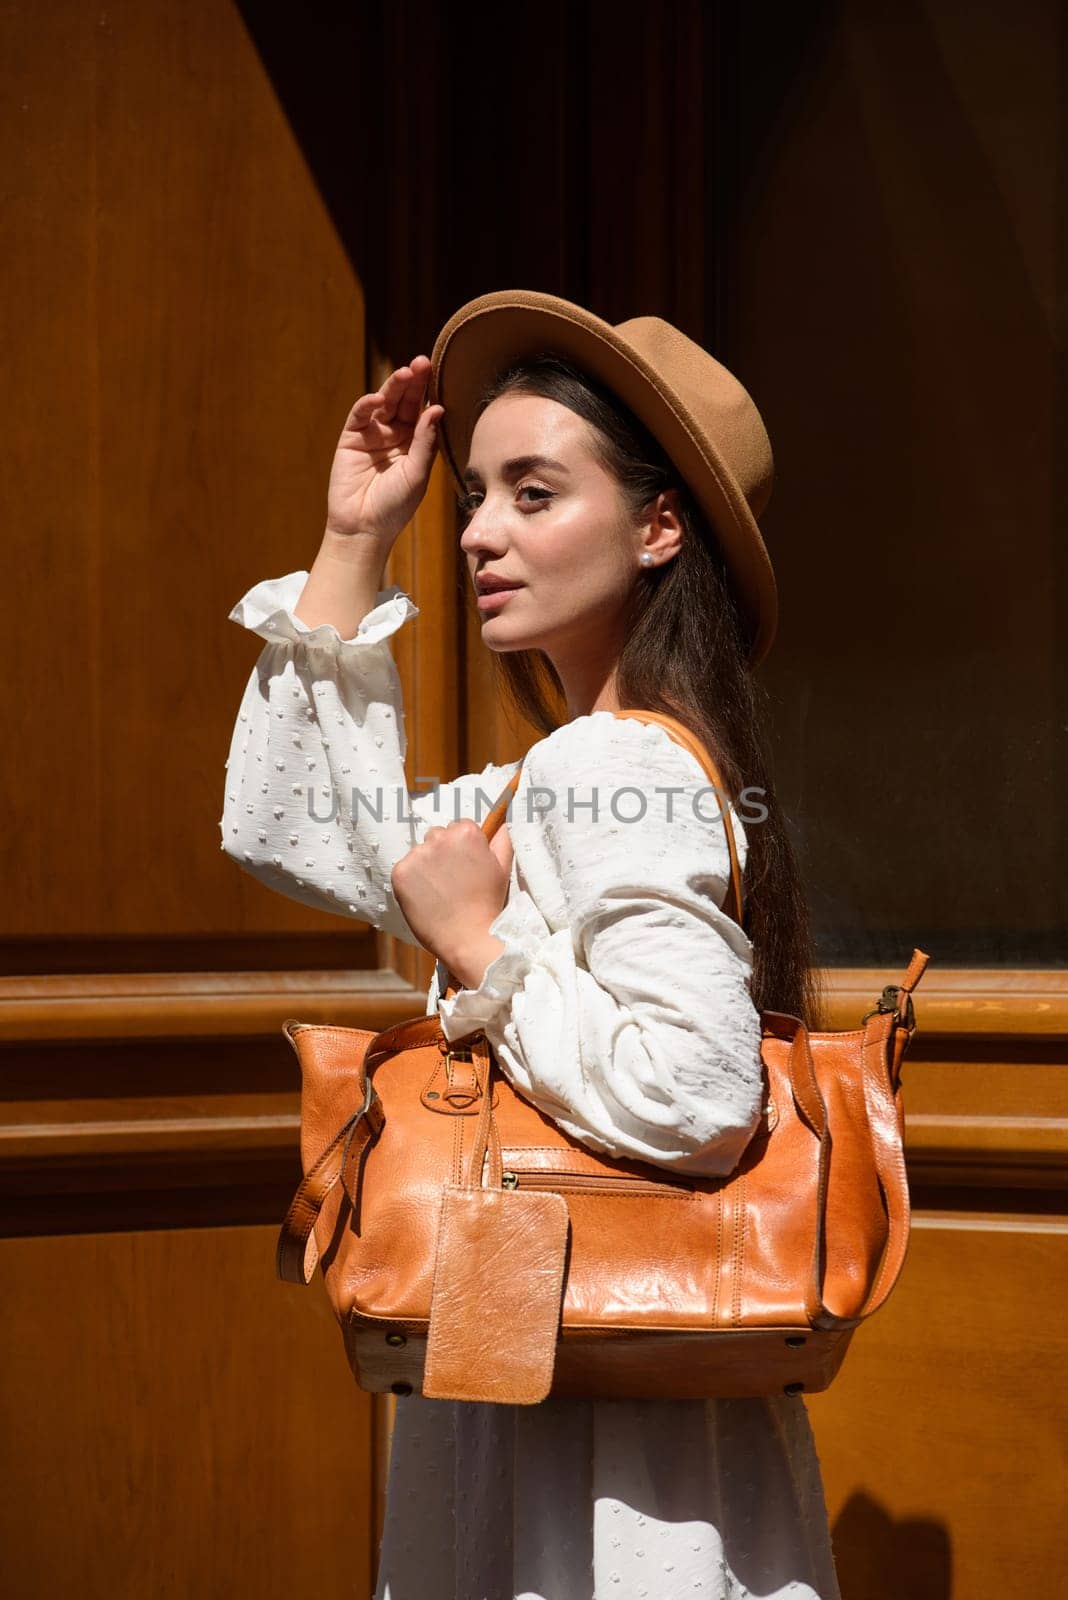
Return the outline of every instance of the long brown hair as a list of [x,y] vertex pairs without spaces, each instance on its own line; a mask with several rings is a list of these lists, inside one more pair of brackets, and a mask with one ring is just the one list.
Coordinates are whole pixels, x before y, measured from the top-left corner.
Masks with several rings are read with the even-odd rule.
[[[505,392],[552,398],[590,424],[592,452],[616,481],[629,512],[638,519],[662,490],[676,488],[685,532],[680,551],[670,562],[638,571],[629,626],[616,668],[616,689],[621,706],[666,712],[684,723],[710,751],[733,803],[747,787],[766,810],[766,819],[748,824],[744,928],[753,945],[752,999],[758,1010],[782,1010],[818,1027],[821,996],[801,875],[765,757],[766,698],[747,666],[745,624],[715,538],[672,463],[637,418],[611,392],[562,357],[546,354],[508,368],[497,376],[478,399],[475,418]],[[496,678],[506,700],[546,736],[566,720],[565,691],[547,655],[538,649],[493,653]]]

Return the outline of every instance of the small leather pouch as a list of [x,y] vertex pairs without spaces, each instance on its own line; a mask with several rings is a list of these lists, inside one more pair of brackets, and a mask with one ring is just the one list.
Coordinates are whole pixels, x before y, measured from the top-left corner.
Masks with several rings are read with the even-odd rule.
[[562,1194],[449,1185],[443,1190],[422,1394],[430,1398],[533,1405],[548,1397],[552,1383],[561,1313],[568,1244],[569,1214]]

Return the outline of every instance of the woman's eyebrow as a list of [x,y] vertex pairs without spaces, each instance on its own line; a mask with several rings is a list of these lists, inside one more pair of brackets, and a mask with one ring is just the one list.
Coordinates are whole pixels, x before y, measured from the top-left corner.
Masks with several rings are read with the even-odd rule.
[[[502,464],[502,476],[506,479],[515,478],[530,470],[541,469],[553,470],[568,476],[569,470],[565,464],[553,458],[537,454],[531,454],[509,459]],[[468,483],[482,481],[481,473],[475,468],[470,466],[464,471],[463,482]]]

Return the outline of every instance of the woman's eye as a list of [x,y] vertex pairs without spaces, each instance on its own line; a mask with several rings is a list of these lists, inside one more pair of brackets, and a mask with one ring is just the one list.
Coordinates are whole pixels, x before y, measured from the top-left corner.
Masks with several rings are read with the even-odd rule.
[[[470,491],[465,494],[457,497],[456,504],[457,510],[461,517],[468,517],[476,508],[482,497],[480,491]],[[534,495],[537,499],[535,503],[543,503],[553,497],[553,491],[536,485],[521,485],[517,491],[519,496],[526,494]]]
[[520,495],[527,493],[533,494],[544,500],[552,498],[552,491],[533,485],[523,485],[518,491]]

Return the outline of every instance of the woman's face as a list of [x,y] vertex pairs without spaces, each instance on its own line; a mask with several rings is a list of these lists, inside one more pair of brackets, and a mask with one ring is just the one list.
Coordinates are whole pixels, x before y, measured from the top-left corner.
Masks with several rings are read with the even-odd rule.
[[466,474],[466,519],[461,541],[473,585],[483,576],[500,578],[518,585],[500,597],[478,598],[483,643],[495,651],[543,649],[558,666],[578,653],[585,657],[618,651],[628,598],[640,572],[641,549],[662,549],[654,526],[633,520],[627,511],[616,483],[592,452],[590,426],[568,407],[548,398],[512,393],[495,399],[480,416],[473,431]]

